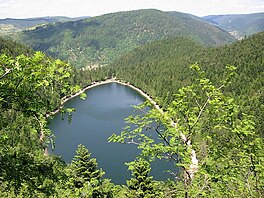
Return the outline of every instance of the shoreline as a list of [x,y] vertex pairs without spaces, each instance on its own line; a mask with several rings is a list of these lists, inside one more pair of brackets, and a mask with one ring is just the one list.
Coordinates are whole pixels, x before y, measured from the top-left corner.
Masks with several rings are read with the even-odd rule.
[[117,83],[122,85],[127,86],[131,88],[136,91],[150,102],[155,108],[161,112],[163,112],[162,110],[156,102],[146,93],[140,89],[136,87],[128,82],[123,82],[119,80],[116,80],[116,78],[111,78],[113,79],[108,79],[104,81],[97,82],[93,82],[89,85],[85,87],[78,92],[70,96],[64,97],[61,99],[61,103],[59,108],[47,114],[46,117],[47,118],[58,113],[61,109],[63,105],[64,104],[68,101],[78,96],[88,90],[97,86],[98,86],[111,83]]
[[[127,86],[136,91],[150,102],[154,107],[156,109],[162,114],[164,114],[164,112],[156,102],[146,93],[139,88],[133,85],[128,82],[123,82],[115,78],[111,78],[104,81],[97,82],[93,82],[89,85],[85,87],[78,92],[70,96],[62,98],[60,107],[54,111],[46,115],[46,119],[50,116],[54,115],[60,111],[63,105],[63,104],[90,89],[101,85],[112,83],[117,83],[122,85]],[[193,179],[194,175],[198,170],[198,160],[196,156],[196,151],[191,148],[191,163],[189,169],[187,170],[186,171],[191,179]],[[182,141],[188,145],[189,147],[192,147],[191,141],[186,139],[188,138],[181,132],[180,133],[180,134]],[[177,125],[172,121],[171,125],[174,126]],[[45,153],[47,156],[48,152],[47,149],[45,149]]]

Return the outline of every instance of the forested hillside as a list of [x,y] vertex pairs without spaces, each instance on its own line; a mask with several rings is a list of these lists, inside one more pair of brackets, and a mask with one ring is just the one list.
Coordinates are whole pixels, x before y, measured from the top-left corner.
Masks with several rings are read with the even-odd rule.
[[17,56],[21,54],[33,54],[33,50],[26,46],[16,42],[10,39],[3,39],[1,36],[0,39],[0,54],[6,54],[14,56]]
[[262,12],[263,13],[243,14],[223,15],[211,15],[203,17],[205,20],[225,30],[233,35],[237,38],[240,39],[253,34],[256,33],[264,31],[264,13]]
[[138,10],[136,11],[121,12],[103,15],[73,22],[59,23],[51,25],[42,26],[30,31],[25,31],[17,37],[20,41],[32,47],[33,49],[42,51],[54,57],[69,61],[74,67],[84,67],[88,66],[95,67],[99,65],[107,64],[122,54],[129,52],[136,47],[141,46],[152,41],[173,36],[180,36],[189,37],[203,44],[210,45],[221,45],[233,42],[235,39],[226,32],[218,28],[195,18],[190,15],[181,13],[176,13],[172,14],[156,10]]
[[[188,39],[172,38],[158,41],[137,49],[114,62],[110,69],[110,73],[141,88],[155,98],[165,109],[164,114],[155,109],[143,116],[132,116],[127,119],[129,125],[119,134],[112,134],[111,141],[122,143],[135,143],[141,150],[141,157],[151,159],[170,159],[183,173],[183,180],[179,179],[177,184],[175,195],[181,197],[262,197],[264,184],[263,165],[264,158],[263,153],[263,118],[264,108],[263,99],[264,69],[263,65],[264,39],[264,33],[260,33],[246,39],[227,46],[215,48],[202,46]],[[155,141],[144,134],[144,130],[152,129],[158,134],[163,144]],[[250,176],[254,171],[257,176],[252,183],[250,181]],[[246,190],[254,183],[255,186],[249,190]],[[144,111],[145,106],[138,108]],[[192,64],[192,70],[188,67]],[[166,126],[165,130],[160,126]],[[260,165],[253,165],[255,162]],[[251,183],[247,186],[247,182]],[[262,186],[258,189],[258,185]]]
[[243,40],[226,46],[215,48],[202,46],[188,39],[180,38],[172,38],[154,42],[148,45],[139,48],[115,61],[110,68],[111,74],[132,83],[141,88],[157,99],[163,107],[173,99],[173,95],[180,87],[191,84],[195,78],[189,68],[190,64],[198,63],[202,69],[206,71],[206,76],[216,82],[225,77],[224,69],[226,65],[233,65],[237,67],[237,76],[228,89],[227,93],[235,97],[242,104],[246,106],[247,110],[254,114],[257,118],[257,123],[258,129],[262,134],[264,125],[263,121],[264,107],[263,102],[264,66],[264,33],[260,33]]
[[[189,39],[176,37],[154,42],[134,50],[108,66],[91,70],[77,70],[60,60],[50,58],[40,52],[33,53],[30,49],[11,41],[1,40],[0,70],[0,197],[140,197],[252,197],[263,197],[264,176],[263,171],[263,138],[259,133],[262,128],[263,96],[263,33],[231,45],[222,47],[205,47]],[[97,162],[83,145],[79,145],[76,151],[76,155],[70,164],[66,164],[59,156],[48,155],[45,151],[52,138],[52,133],[48,127],[48,120],[53,110],[62,106],[61,99],[79,90],[78,84],[85,87],[88,82],[106,79],[113,76],[131,82],[151,95],[162,105],[165,113],[154,109],[139,116],[126,119],[135,127],[126,127],[122,133],[111,136],[110,141],[137,144],[142,154],[134,161],[127,164],[132,176],[124,186],[115,185],[108,179],[103,177],[104,171],[97,167]],[[156,159],[171,160],[179,172],[169,170],[175,179],[168,181],[155,181],[150,174],[150,162]],[[159,141],[153,141],[150,127],[159,137]],[[71,114],[73,109],[62,108],[60,112]],[[223,69],[228,63],[237,66],[237,77],[233,66]],[[197,61],[201,67],[195,64],[189,71],[189,65]],[[248,114],[253,113],[258,116],[256,120]]]

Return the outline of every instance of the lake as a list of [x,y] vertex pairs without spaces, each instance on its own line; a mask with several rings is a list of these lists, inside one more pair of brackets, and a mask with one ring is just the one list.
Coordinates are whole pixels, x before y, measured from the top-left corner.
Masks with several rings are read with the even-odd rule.
[[[133,161],[139,152],[135,145],[114,143],[109,143],[107,139],[113,133],[119,134],[126,125],[124,119],[130,115],[137,113],[133,106],[140,104],[146,100],[145,98],[136,91],[127,86],[116,83],[110,83],[108,84],[100,85],[86,91],[87,97],[85,100],[76,97],[67,102],[65,106],[74,108],[77,110],[73,114],[71,123],[68,124],[67,115],[63,121],[58,113],[51,122],[50,127],[55,135],[55,148],[53,153],[61,156],[69,164],[75,154],[78,144],[84,144],[92,154],[92,157],[96,158],[99,166],[106,173],[104,177],[109,178],[116,184],[125,184],[125,181],[131,177],[131,172],[127,170],[125,163]],[[152,164],[152,174],[156,180],[164,180],[170,176],[166,171],[168,167],[173,168],[173,166],[167,162],[156,162]]]

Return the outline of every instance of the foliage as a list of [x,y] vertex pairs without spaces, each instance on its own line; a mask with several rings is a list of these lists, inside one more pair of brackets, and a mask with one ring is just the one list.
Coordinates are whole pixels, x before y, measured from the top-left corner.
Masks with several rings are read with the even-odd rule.
[[[85,162],[86,154],[90,155],[85,149],[80,147],[78,151],[79,157],[77,155],[72,166],[67,165],[59,157],[51,155],[47,155],[47,143],[52,135],[48,125],[48,118],[56,108],[62,108],[61,99],[65,98],[79,90],[79,86],[73,86],[74,80],[73,69],[67,64],[59,60],[53,60],[49,58],[42,53],[38,52],[31,56],[20,55],[16,57],[15,56],[23,47],[21,48],[11,41],[5,41],[11,43],[15,46],[12,51],[10,47],[10,55],[6,54],[0,55],[0,116],[0,186],[0,197],[77,197],[111,197],[114,186],[109,180],[101,178],[103,172],[100,170],[96,170],[97,165],[95,159],[88,160],[89,171],[86,173],[78,163]],[[89,176],[89,186],[86,182],[82,187],[78,187],[70,185],[73,180],[78,181],[78,177],[82,178],[79,182],[86,181]],[[72,109],[63,109],[62,112],[71,112]],[[69,173],[79,174],[77,178]],[[69,186],[73,188],[64,188]]]
[[84,146],[80,144],[76,150],[76,154],[68,168],[66,169],[68,177],[66,181],[66,186],[59,186],[58,195],[62,196],[63,195],[67,196],[74,195],[80,197],[112,197],[114,185],[110,183],[110,181],[106,179],[102,179],[104,172],[100,169],[99,169],[95,158],[90,158],[91,154]]
[[263,72],[264,56],[264,33],[260,33],[248,38],[230,45],[216,48],[206,48],[188,39],[180,38],[172,38],[150,43],[143,47],[138,48],[132,52],[128,53],[112,63],[108,70],[110,74],[108,77],[115,76],[119,79],[129,82],[135,86],[139,87],[150,95],[158,102],[160,106],[165,107],[174,99],[174,93],[178,91],[180,87],[189,85],[193,82],[195,78],[193,74],[189,69],[189,65],[197,62],[205,72],[206,77],[211,79],[214,82],[219,82],[226,77],[225,65],[235,65],[237,68],[237,75],[232,83],[223,91],[236,99],[240,105],[244,106],[247,112],[255,116],[256,127],[259,133],[263,133],[264,122],[262,118],[264,113],[263,98],[264,70]]
[[65,176],[62,170],[64,169],[65,163],[54,157],[50,157],[43,154],[46,147],[46,142],[51,134],[47,124],[46,115],[61,105],[60,102],[60,97],[70,94],[75,88],[69,85],[68,80],[71,73],[71,68],[66,64],[58,60],[50,60],[42,52],[36,52],[32,57],[21,55],[14,58],[8,55],[2,54],[0,56],[0,114],[0,156],[0,176],[1,190],[12,193],[18,196],[22,196],[31,197],[36,194],[43,195],[49,195],[53,194],[55,190],[52,183],[58,181]]
[[[240,42],[220,48],[206,48],[187,39],[173,38],[155,42],[131,52],[114,63],[116,67],[102,67],[92,70],[78,70],[59,60],[52,60],[39,51],[31,56],[20,55],[16,57],[17,53],[28,53],[14,43],[14,52],[11,48],[3,50],[9,54],[0,54],[0,192],[0,197],[189,197],[262,197],[264,184],[263,155],[262,119],[263,105],[263,66],[263,32]],[[119,135],[113,135],[110,139],[117,142],[128,142],[137,144],[142,153],[137,160],[129,164],[129,168],[132,172],[132,178],[127,181],[127,185],[118,186],[111,183],[109,179],[102,178],[103,172],[97,168],[96,160],[90,158],[90,154],[85,147],[79,146],[75,157],[71,165],[66,165],[59,157],[43,155],[51,132],[47,126],[47,116],[52,114],[53,110],[61,106],[61,100],[79,90],[79,86],[72,86],[77,84],[83,86],[97,80],[102,80],[113,76],[117,76],[131,82],[146,91],[152,96],[159,98],[159,103],[163,105],[164,113],[157,110],[148,111],[144,114],[135,117],[131,116],[127,121],[135,125],[127,128]],[[175,164],[175,169],[169,171],[175,176],[175,180],[163,182],[153,181],[149,173],[150,169],[149,162],[157,158],[168,160]],[[201,65],[205,72],[196,65],[192,65],[195,72],[190,72],[186,65],[196,61]],[[235,67],[228,66],[229,72],[225,71],[223,65],[228,65],[233,62],[237,67],[237,76],[234,71]],[[159,140],[152,139],[150,135],[153,131],[159,136]],[[253,112],[258,118],[251,117],[247,112]],[[218,82],[215,86],[209,79]],[[138,110],[145,110],[143,104]],[[235,80],[229,83],[232,76]],[[61,110],[71,112],[72,108],[67,110]],[[194,153],[197,159],[195,162]]]
[[149,176],[151,168],[150,169],[150,165],[147,161],[140,159],[140,160],[132,162],[128,164],[128,170],[131,170],[132,174],[132,178],[129,180],[127,182],[128,189],[130,190],[128,196],[129,197],[155,197],[155,195],[153,185],[152,177]]
[[99,65],[104,65],[109,63],[121,55],[130,51],[136,47],[141,46],[152,41],[175,36],[179,36],[190,37],[197,41],[207,45],[220,45],[232,42],[234,39],[231,35],[192,16],[187,14],[172,15],[172,14],[156,10],[138,10],[136,11],[122,12],[114,13],[72,22],[59,23],[38,27],[33,30],[25,31],[18,36],[20,41],[32,47],[33,49],[42,51],[52,56],[63,60],[67,60],[76,67],[82,67],[93,68]]
[[78,188],[83,187],[84,183],[88,183],[96,186],[97,183],[100,183],[101,178],[104,174],[101,169],[100,171],[97,167],[97,163],[95,158],[90,159],[90,155],[91,155],[88,150],[84,146],[80,144],[77,149],[76,151],[76,155],[73,159],[71,167],[71,173],[73,182],[75,187]]
[[[15,58],[14,60],[6,55],[1,55],[0,59],[1,67],[1,104],[3,109],[14,109],[22,111],[28,114],[45,114],[45,113],[53,110],[57,107],[61,97],[70,93],[70,88],[66,80],[70,76],[71,68],[66,64],[59,60],[53,61],[49,60],[45,55],[38,51],[32,58],[22,55]],[[51,100],[51,93],[52,93],[56,96],[60,96],[55,99]],[[59,88],[61,93],[56,93]]]
[[[180,167],[180,173],[175,172],[176,185],[177,191],[176,195],[180,197],[195,197],[199,196],[214,197],[218,196],[223,197],[261,197],[263,192],[262,186],[264,182],[263,171],[263,147],[262,149],[263,140],[255,132],[254,123],[251,116],[245,114],[241,108],[235,103],[234,99],[223,94],[222,90],[229,82],[230,77],[234,75],[234,67],[229,65],[230,74],[220,87],[215,87],[210,80],[206,78],[204,74],[196,64],[191,67],[198,73],[198,77],[192,85],[180,89],[174,100],[169,105],[164,113],[154,109],[141,116],[130,116],[127,123],[134,124],[133,128],[128,127],[119,135],[113,134],[109,141],[125,143],[136,143],[141,151],[141,156],[145,158],[147,157],[151,160],[158,158],[172,161],[175,165],[175,169]],[[150,136],[154,131],[159,137],[160,141],[156,141]],[[133,164],[135,169],[137,164]],[[138,108],[144,108],[144,105]]]
[[5,39],[1,37],[0,38],[0,54],[4,54],[9,55],[15,57],[21,54],[28,55],[32,55],[34,51],[29,48],[10,39]]

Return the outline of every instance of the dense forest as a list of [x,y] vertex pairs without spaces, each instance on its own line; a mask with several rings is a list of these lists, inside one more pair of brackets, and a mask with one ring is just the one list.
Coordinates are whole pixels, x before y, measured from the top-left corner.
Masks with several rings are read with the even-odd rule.
[[[92,70],[77,69],[60,60],[49,57],[41,52],[36,52],[13,41],[1,39],[0,72],[0,172],[0,197],[186,197],[262,197],[264,193],[263,118],[263,81],[264,33],[260,33],[238,42],[220,47],[207,47],[189,39],[176,37],[159,40],[138,48],[117,59],[109,65]],[[52,132],[48,127],[48,120],[55,109],[60,108],[61,112],[71,116],[73,109],[63,107],[61,99],[72,94],[94,81],[99,81],[113,77],[132,83],[153,97],[162,106],[163,112],[154,109],[135,117],[131,116],[126,120],[131,124],[120,134],[113,134],[108,141],[124,143],[133,141],[142,152],[135,161],[128,163],[128,168],[131,172],[131,176],[126,185],[115,185],[108,179],[103,177],[104,173],[98,166],[96,161],[82,144],[77,148],[76,155],[70,164],[66,164],[59,156],[48,155],[44,152],[52,138]],[[177,174],[171,171],[175,179],[166,181],[155,181],[150,174],[150,162],[157,159],[169,160],[180,170]],[[160,141],[156,142],[147,135],[150,127],[158,134]],[[137,108],[144,109],[146,104]]]
[[263,134],[263,129],[264,125],[263,120],[264,106],[263,106],[264,62],[263,58],[264,46],[264,33],[260,33],[246,39],[221,47],[205,47],[189,39],[179,38],[172,38],[155,42],[137,49],[132,52],[127,54],[113,62],[108,72],[111,76],[115,76],[131,83],[141,88],[155,98],[161,106],[165,106],[172,101],[175,93],[180,87],[188,85],[194,80],[194,76],[189,67],[190,64],[198,63],[205,72],[207,77],[216,82],[224,78],[226,74],[225,69],[225,65],[233,65],[237,67],[237,75],[232,82],[226,89],[226,93],[234,97],[250,112],[255,115],[259,132]]
[[20,54],[31,55],[33,54],[33,50],[32,49],[10,39],[3,39],[1,36],[0,39],[0,54],[6,54],[14,57],[20,55]]
[[226,32],[203,21],[197,17],[188,14],[180,13],[168,13],[156,10],[138,10],[133,11],[113,13],[77,21],[63,23],[49,24],[45,26],[38,27],[33,30],[24,31],[16,36],[18,40],[30,46],[35,50],[40,50],[52,56],[68,61],[75,67],[84,67],[88,66],[93,67],[100,65],[108,64],[113,60],[123,54],[130,51],[135,48],[143,45],[152,41],[173,36],[180,36],[191,37],[197,41],[207,45],[220,45],[233,42],[236,39]]

